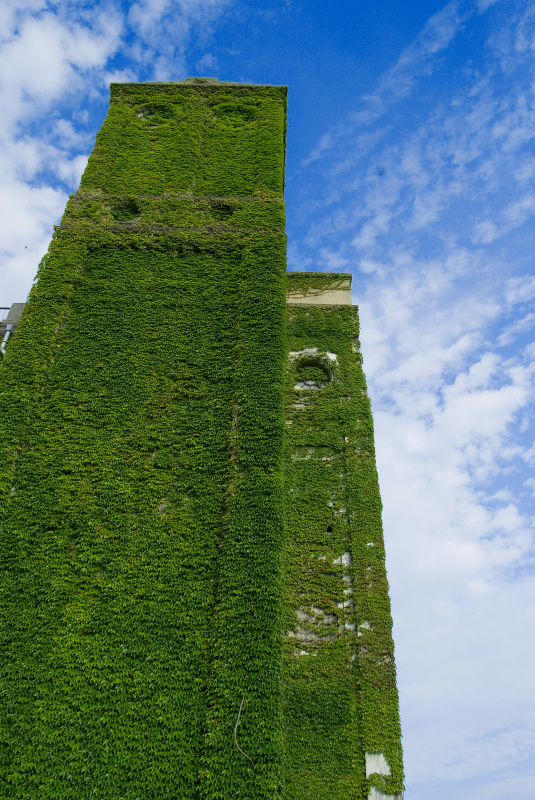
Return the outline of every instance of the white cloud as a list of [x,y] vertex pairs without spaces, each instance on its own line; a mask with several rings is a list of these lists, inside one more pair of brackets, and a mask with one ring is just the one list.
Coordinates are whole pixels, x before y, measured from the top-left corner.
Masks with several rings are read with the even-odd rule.
[[[128,15],[128,21],[130,25],[144,41],[152,46],[156,44],[162,54],[162,58],[168,58],[187,43],[190,34],[194,28],[205,39],[214,21],[232,4],[233,0],[139,0],[131,5]],[[162,40],[162,25],[164,25],[167,39],[167,48]]]
[[8,305],[25,300],[38,264],[49,244],[51,221],[59,217],[68,198],[64,192],[47,187],[32,187],[20,182],[4,183],[0,186],[0,217],[2,221],[2,289],[1,296],[2,304]]
[[209,53],[205,53],[202,57],[197,63],[197,68],[202,71],[210,71],[208,70],[216,71],[218,68],[218,60],[213,54]]
[[368,275],[381,270],[381,266],[380,264],[369,259],[361,259],[358,265],[358,269],[362,272]]
[[434,69],[437,55],[448,47],[474,10],[472,3],[462,3],[452,0],[430,18],[414,41],[404,50],[392,68],[385,72],[375,91],[362,97],[360,103],[362,108],[355,112],[348,114],[346,119],[335,125],[323,135],[319,142],[307,158],[303,160],[303,165],[308,166],[322,156],[325,152],[338,144],[338,139],[357,127],[372,125],[381,117],[392,104],[397,103],[409,94],[415,83],[430,76]]
[[[52,229],[65,204],[67,187],[72,191],[77,186],[94,138],[94,130],[86,130],[94,108],[106,102],[108,84],[112,81],[126,81],[149,77],[162,79],[183,77],[186,69],[186,48],[194,32],[208,42],[210,29],[233,0],[182,0],[178,2],[146,0],[131,5],[129,17],[125,18],[119,3],[105,0],[92,4],[72,0],[52,5],[40,0],[4,0],[0,12],[0,27],[3,45],[0,54],[0,85],[5,107],[0,134],[0,163],[3,179],[0,195],[3,217],[0,241],[2,303],[11,303],[25,297],[38,263],[50,240]],[[118,69],[112,62],[118,54],[122,55],[122,66]],[[133,33],[135,44],[126,43]],[[162,24],[167,38],[161,38]]]
[[436,55],[448,47],[458,32],[465,18],[469,16],[470,12],[462,11],[459,3],[454,1],[448,3],[439,11],[429,18],[421,32],[414,41],[401,55],[396,64],[384,77],[380,83],[378,93],[369,99],[378,106],[380,102],[397,101],[407,95],[415,81],[423,75],[428,76],[433,69]]
[[111,83],[137,82],[138,78],[136,71],[131,68],[118,69],[120,70],[105,71],[102,76],[102,82],[107,89]]
[[490,220],[483,220],[475,225],[472,239],[473,243],[488,244],[499,238],[501,232],[496,223]]
[[88,155],[80,155],[73,158],[62,158],[55,162],[54,166],[56,174],[64,184],[75,186],[79,185],[81,177],[87,164],[88,159]]
[[12,124],[32,116],[48,107],[53,100],[63,95],[68,90],[72,92],[81,88],[81,77],[79,71],[103,66],[118,47],[122,20],[109,9],[95,12],[92,28],[68,21],[50,12],[44,12],[38,16],[26,15],[16,32],[5,42],[0,57],[0,87],[7,101],[6,106]]
[[10,38],[12,32],[16,27],[18,20],[28,13],[36,13],[45,9],[47,5],[46,0],[4,0],[0,7],[0,42]]
[[357,236],[352,240],[352,244],[357,248],[361,250],[367,250],[374,246],[377,238],[380,234],[385,233],[388,229],[392,216],[388,211],[384,210],[378,212],[369,220],[363,224]]
[[507,283],[506,300],[509,305],[515,305],[528,302],[535,298],[535,276],[531,275],[511,278]]
[[535,313],[531,312],[515,320],[509,325],[504,328],[498,339],[498,344],[501,348],[507,346],[514,342],[517,337],[522,334],[535,328]]
[[[358,265],[353,291],[360,308],[365,364],[374,409],[388,561],[392,591],[409,789],[406,797],[524,799],[530,795],[529,773],[515,777],[514,769],[533,749],[532,637],[525,636],[535,620],[533,573],[533,478],[533,415],[535,344],[524,343],[533,323],[534,263],[528,222],[533,222],[535,203],[527,183],[534,174],[535,101],[532,89],[534,16],[531,4],[504,17],[485,42],[486,59],[472,55],[484,23],[501,5],[490,0],[449,3],[432,18],[374,89],[324,135],[305,164],[321,169],[321,192],[301,208],[311,216],[307,235],[289,241],[288,264],[296,270],[322,267],[335,270]],[[99,102],[108,81],[184,76],[191,42],[206,35],[231,4],[222,0],[142,0],[131,4],[126,19],[117,5],[66,2],[53,7],[39,0],[4,0],[0,12],[5,48],[0,57],[0,84],[8,108],[1,142],[2,304],[22,299],[50,238],[51,227],[63,209],[68,188],[75,188],[88,151],[86,127],[91,102]],[[207,41],[198,69],[217,67]],[[458,787],[455,781],[478,775],[481,789]],[[67,96],[72,107],[66,119],[58,102]],[[514,245],[522,234],[531,249]],[[522,337],[522,349],[508,350]],[[461,49],[449,52],[464,35]],[[50,185],[54,173],[63,183]],[[38,138],[26,125],[38,126]]]
[[326,248],[322,248],[319,253],[320,259],[320,264],[324,267],[326,271],[342,271],[348,264],[348,259],[342,256],[335,251]]
[[[532,84],[535,56],[529,45],[535,31],[531,15],[500,11],[500,3],[449,3],[385,75],[372,95],[358,100],[364,110],[344,117],[325,133],[308,162],[322,188],[323,204],[311,205],[311,221],[303,252],[333,252],[358,266],[352,291],[360,309],[364,361],[375,420],[377,460],[383,499],[387,559],[391,584],[407,770],[407,798],[505,797],[492,787],[514,786],[518,800],[529,797],[528,782],[511,778],[531,755],[535,734],[531,669],[535,648],[526,633],[535,618],[534,461],[534,382],[535,204],[528,182],[534,173],[535,105]],[[483,24],[490,26],[483,57],[472,49]],[[474,792],[471,780],[486,790]]]

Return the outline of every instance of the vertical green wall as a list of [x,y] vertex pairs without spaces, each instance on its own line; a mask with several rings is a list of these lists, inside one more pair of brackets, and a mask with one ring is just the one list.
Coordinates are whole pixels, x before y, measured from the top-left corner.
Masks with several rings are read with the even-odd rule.
[[[287,333],[288,358],[286,384],[285,488],[286,508],[284,600],[284,658],[285,800],[364,800],[375,787],[379,797],[401,797],[403,782],[400,732],[388,588],[385,569],[380,497],[375,462],[372,419],[360,353],[357,309],[348,305],[289,305]],[[336,290],[347,283],[348,275],[288,273],[288,291],[293,295],[314,295],[324,290]],[[383,755],[391,772],[387,777],[366,768],[366,755]]]
[[[193,82],[113,85],[110,108],[78,191],[71,197],[0,370],[0,731],[0,796],[22,800],[362,800],[398,796],[403,784],[393,651],[371,415],[359,353],[356,309],[333,306],[285,306],[284,164],[286,89],[278,87]],[[338,276],[288,274],[294,294],[337,287]],[[392,775],[366,775],[366,754],[383,754]]]
[[1,612],[2,797],[46,800],[130,798],[233,798],[273,800],[281,794],[281,675],[282,419],[285,283],[283,184],[286,89],[187,83],[113,85],[111,105],[77,193],[70,199],[0,372]]

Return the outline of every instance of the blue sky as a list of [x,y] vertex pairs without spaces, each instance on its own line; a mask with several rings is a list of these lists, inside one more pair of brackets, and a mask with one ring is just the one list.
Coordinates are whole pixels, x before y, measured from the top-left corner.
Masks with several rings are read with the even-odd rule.
[[142,0],[135,2],[4,0],[0,9],[0,78],[3,107],[0,128],[0,306],[24,299],[68,194],[75,189],[107,107],[109,80],[181,79],[189,75],[209,75],[225,80],[289,84],[287,175],[288,252],[290,269],[352,271],[355,303],[361,308],[362,344],[374,415],[392,598],[407,777],[406,800],[531,800],[535,795],[535,707],[532,672],[535,661],[534,465],[535,247],[535,2],[508,0],[403,3],[397,0],[374,3],[313,0]]

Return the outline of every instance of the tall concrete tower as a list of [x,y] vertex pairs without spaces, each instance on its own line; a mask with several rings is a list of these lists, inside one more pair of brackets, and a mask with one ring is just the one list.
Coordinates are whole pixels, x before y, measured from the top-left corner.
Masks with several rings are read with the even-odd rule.
[[286,92],[283,87],[242,85],[195,79],[183,83],[112,84],[110,108],[77,193],[71,197],[16,330],[11,326],[0,371],[1,616],[2,797],[35,800],[377,800],[401,797],[403,779],[395,672],[371,416],[359,351],[357,313],[350,300],[349,275],[286,272],[283,192]]

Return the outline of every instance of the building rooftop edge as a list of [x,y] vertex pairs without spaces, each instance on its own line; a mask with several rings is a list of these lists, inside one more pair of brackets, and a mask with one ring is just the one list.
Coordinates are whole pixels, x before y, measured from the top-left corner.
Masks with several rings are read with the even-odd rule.
[[274,88],[288,91],[287,85],[255,83],[232,81],[225,81],[214,78],[194,78],[196,77],[178,81],[126,81],[122,82],[114,81],[110,83],[110,91],[116,87],[140,87],[138,86],[148,87],[152,86],[159,87],[163,87],[167,86],[172,87],[176,86],[202,88],[213,88],[229,86],[234,87],[269,88]]
[[289,280],[287,288],[287,303],[291,305],[352,306],[351,289],[352,273],[304,272],[292,271],[287,273]]

